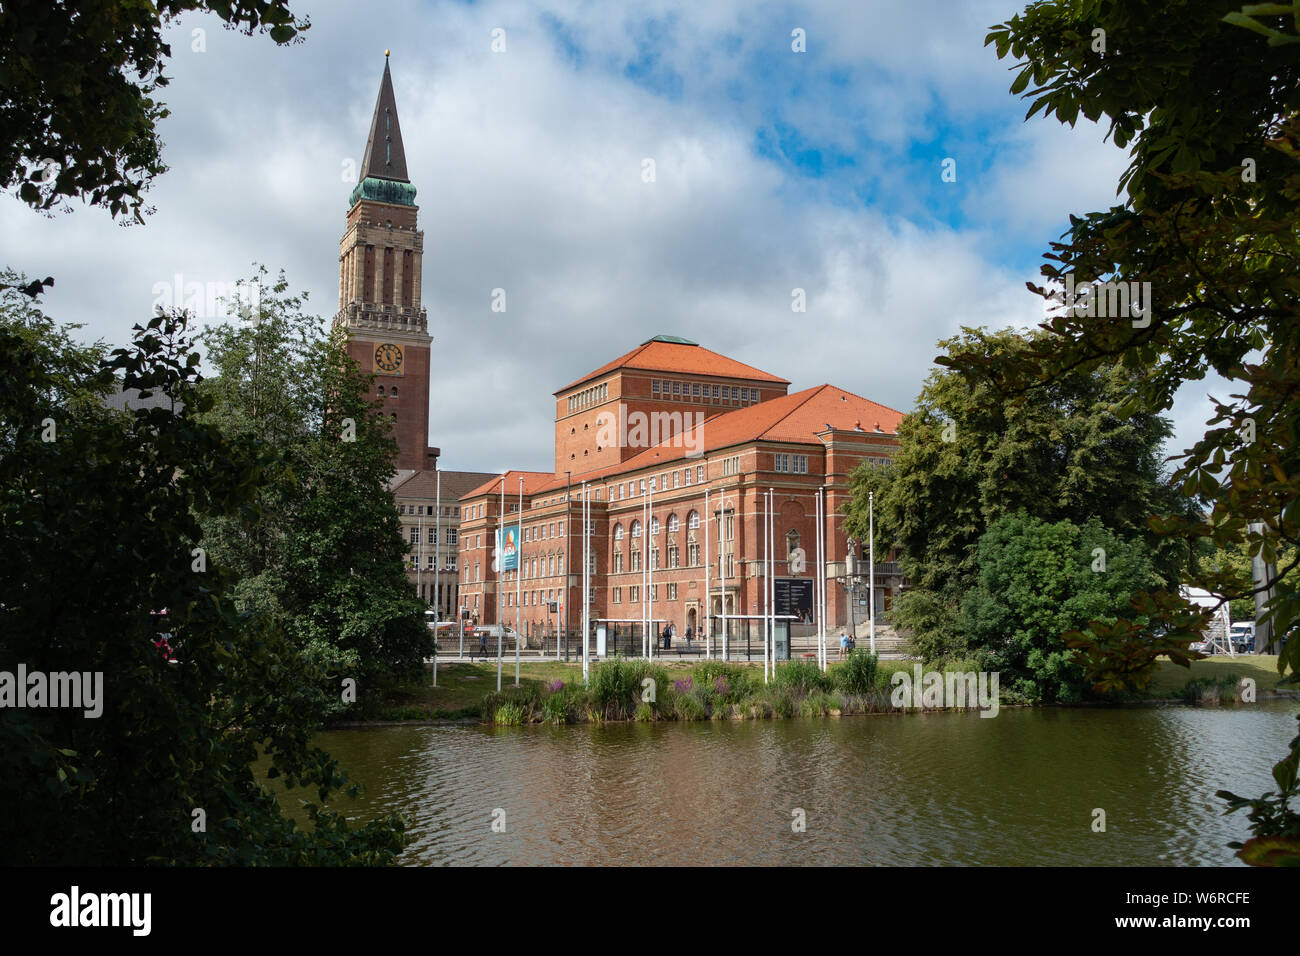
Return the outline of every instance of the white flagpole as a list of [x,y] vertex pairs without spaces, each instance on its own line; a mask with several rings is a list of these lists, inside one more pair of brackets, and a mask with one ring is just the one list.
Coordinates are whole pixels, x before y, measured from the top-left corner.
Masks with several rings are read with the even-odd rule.
[[654,644],[658,634],[657,629],[652,628],[655,622],[653,617],[654,605],[651,596],[653,584],[653,569],[651,560],[653,553],[650,534],[652,529],[653,515],[653,492],[654,488],[653,477],[648,485],[646,535],[646,557],[645,564],[647,581],[646,594],[646,604],[648,616],[647,633],[654,630],[654,634],[651,638],[648,659],[652,662],[654,655]]
[[[517,615],[515,643],[516,647],[516,686],[520,686],[520,660],[521,622],[521,576],[517,573],[516,577],[517,583],[517,590],[516,609]],[[519,505],[518,509],[520,526],[522,532],[523,476],[519,475]],[[522,553],[520,553],[520,559],[517,563],[522,564]]]
[[825,603],[824,599],[825,573],[823,543],[823,535],[824,531],[822,490],[819,488],[815,496],[816,506],[815,564],[816,584],[814,597],[818,622],[819,659],[823,673],[827,672]]
[[768,625],[769,621],[767,602],[768,548],[769,543],[768,522],[768,495],[764,493],[761,497],[763,504],[761,515],[763,534],[763,546],[762,561],[764,576],[762,584],[763,596],[762,604],[763,610],[763,659],[765,684],[769,679],[769,661],[768,657],[769,643]]
[[442,616],[438,608],[438,550],[442,545],[442,537],[438,532],[438,519],[442,517],[442,473],[435,466],[433,472],[434,481],[433,516],[433,684],[436,688],[438,684],[438,621]]
[[706,485],[704,505],[704,558],[705,590],[704,615],[706,650],[707,657],[712,660],[711,625],[710,557],[710,536],[709,532],[711,515],[709,507],[709,491]]
[[498,525],[498,557],[496,613],[498,628],[498,658],[497,691],[501,692],[502,682],[504,619],[502,613],[502,601],[504,597],[504,590],[501,586],[505,576],[505,546],[506,542],[505,529],[505,473],[502,473],[500,511]]
[[583,481],[582,490],[583,499],[581,508],[582,524],[582,573],[580,577],[582,584],[582,630],[583,674],[584,686],[589,685],[589,644],[588,640],[590,612],[588,578],[589,559],[588,499],[587,483]]
[[440,607],[438,586],[439,582],[440,548],[441,535],[439,526],[441,514],[440,501],[440,472],[435,468],[436,495],[435,500],[434,527],[435,559],[433,592],[434,618],[434,646],[433,673],[433,686],[436,687],[438,656],[438,646],[440,615]]
[[725,595],[727,578],[727,554],[725,528],[725,491],[720,491],[719,532],[720,579],[722,642],[723,658],[724,662],[729,660],[729,631],[727,619]]
[[767,536],[769,540],[769,574],[767,578],[768,606],[770,625],[769,629],[772,643],[771,654],[772,675],[775,680],[777,659],[776,654],[775,576],[776,555],[775,544],[775,494],[774,489],[769,489],[768,531]]
[[869,492],[869,626],[870,646],[872,655],[876,655],[874,616],[875,618],[874,586],[874,492]]

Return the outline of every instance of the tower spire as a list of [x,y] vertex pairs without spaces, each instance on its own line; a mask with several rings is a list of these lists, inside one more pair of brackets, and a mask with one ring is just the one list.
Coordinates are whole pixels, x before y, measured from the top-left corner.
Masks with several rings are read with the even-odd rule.
[[407,169],[388,60],[389,53],[386,49],[384,71],[362,163],[361,179],[373,178],[406,183],[410,182]]

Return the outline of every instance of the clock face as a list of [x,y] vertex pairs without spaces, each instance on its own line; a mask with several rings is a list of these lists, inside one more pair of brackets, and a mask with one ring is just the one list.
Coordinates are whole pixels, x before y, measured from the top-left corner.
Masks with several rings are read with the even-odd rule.
[[377,370],[390,374],[399,374],[403,359],[401,346],[389,343],[377,345],[375,351],[375,366]]

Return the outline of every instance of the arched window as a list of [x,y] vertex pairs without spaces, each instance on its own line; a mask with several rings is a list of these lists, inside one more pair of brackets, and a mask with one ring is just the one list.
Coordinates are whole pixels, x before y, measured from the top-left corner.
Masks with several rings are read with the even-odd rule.
[[679,520],[676,514],[674,513],[669,516],[667,524],[667,529],[669,533],[676,533],[679,529]]
[[634,520],[631,524],[631,537],[635,539],[641,537],[642,526],[639,520]]
[[385,388],[383,385],[379,385],[377,391],[378,397],[385,397]]
[[688,514],[688,528],[695,529],[699,528],[699,516],[697,511],[693,510]]
[[657,517],[652,516],[650,520],[650,534],[653,536],[658,536],[660,532],[660,523]]
[[[390,395],[394,397],[398,396],[398,390],[397,386],[392,386],[390,390]],[[382,395],[382,388],[381,393]]]
[[616,542],[623,540],[624,534],[624,530],[621,523],[615,525],[613,537]]

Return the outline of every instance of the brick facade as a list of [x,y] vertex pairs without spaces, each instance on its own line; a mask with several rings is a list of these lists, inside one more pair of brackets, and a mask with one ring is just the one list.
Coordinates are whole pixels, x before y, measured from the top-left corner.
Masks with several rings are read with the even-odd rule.
[[[840,511],[850,495],[849,475],[864,460],[883,465],[894,455],[901,413],[829,385],[788,395],[788,382],[751,369],[738,378],[737,363],[691,344],[674,341],[632,360],[664,369],[621,366],[628,356],[556,393],[556,472],[508,472],[505,476],[506,526],[516,522],[522,478],[523,573],[492,571],[494,535],[500,523],[502,477],[498,476],[461,498],[461,605],[481,622],[521,623],[525,636],[554,632],[557,615],[545,605],[557,600],[572,630],[581,614],[581,493],[585,481],[592,504],[594,562],[592,612],[593,618],[641,620],[648,613],[658,629],[671,620],[681,635],[709,614],[747,615],[764,613],[764,494],[775,491],[775,578],[811,581],[816,569],[816,491],[825,485],[827,577],[843,574],[847,546]],[[686,428],[649,447],[599,444],[594,438],[597,418],[638,412],[692,412]],[[829,627],[848,621],[848,597],[834,581],[827,589]],[[804,570],[791,571],[791,551],[798,546],[807,556]],[[670,389],[673,382],[691,386],[689,396]],[[898,581],[880,589],[886,604]],[[707,595],[705,580],[706,546],[710,569]],[[719,534],[725,535],[725,561],[719,550]],[[671,383],[668,399],[662,397],[663,382]],[[577,409],[569,400],[581,394]]]

